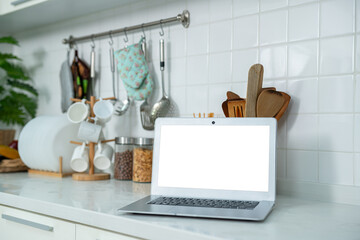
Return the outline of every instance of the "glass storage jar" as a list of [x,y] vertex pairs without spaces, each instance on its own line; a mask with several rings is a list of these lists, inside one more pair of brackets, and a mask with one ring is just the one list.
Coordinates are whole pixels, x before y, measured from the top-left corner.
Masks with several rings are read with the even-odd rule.
[[133,181],[138,182],[151,182],[152,170],[153,145],[153,138],[139,138],[135,139],[135,144],[133,152]]
[[133,154],[134,142],[134,138],[128,137],[117,137],[115,140],[115,153],[114,174],[114,178],[120,180],[132,180],[133,162]]

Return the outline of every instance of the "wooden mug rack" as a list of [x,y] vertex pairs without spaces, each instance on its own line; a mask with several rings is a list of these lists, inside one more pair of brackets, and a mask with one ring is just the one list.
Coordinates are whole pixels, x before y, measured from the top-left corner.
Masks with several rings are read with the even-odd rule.
[[[72,174],[72,176],[73,180],[82,181],[88,181],[105,180],[110,179],[110,174],[106,173],[94,173],[94,165],[95,145],[98,143],[92,142],[88,142],[90,143],[86,145],[89,147],[89,169],[88,173],[76,173]],[[92,118],[96,117],[93,111],[94,104],[100,99],[96,99],[94,96],[90,96],[90,101],[86,101],[86,103],[90,105],[90,111],[89,122],[94,122]],[[74,102],[80,102],[83,100],[79,99],[72,98],[70,99]],[[70,143],[80,145],[82,145],[82,142],[70,141]],[[110,139],[112,140],[106,140],[100,142],[102,143],[114,141],[115,141],[115,139]],[[111,100],[116,99],[113,97],[109,97],[111,98],[103,98],[103,100]]]

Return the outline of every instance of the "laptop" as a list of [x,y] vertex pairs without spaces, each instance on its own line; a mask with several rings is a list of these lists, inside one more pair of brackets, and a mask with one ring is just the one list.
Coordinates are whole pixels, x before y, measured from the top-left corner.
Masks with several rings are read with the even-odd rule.
[[277,123],[274,118],[157,118],[155,125],[155,131],[151,191],[151,195],[137,201],[118,210],[120,212],[161,215],[181,216],[211,218],[243,220],[263,221],[273,209],[275,202],[275,185],[276,133]]

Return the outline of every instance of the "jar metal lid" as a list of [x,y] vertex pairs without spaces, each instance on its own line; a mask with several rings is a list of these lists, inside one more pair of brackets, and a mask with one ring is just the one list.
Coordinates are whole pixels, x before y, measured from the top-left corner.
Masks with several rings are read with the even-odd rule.
[[116,144],[126,145],[130,145],[134,144],[135,140],[134,142],[135,139],[131,137],[116,137],[115,140]]
[[154,139],[152,138],[136,138],[135,140],[135,144],[138,145],[153,145],[153,143]]

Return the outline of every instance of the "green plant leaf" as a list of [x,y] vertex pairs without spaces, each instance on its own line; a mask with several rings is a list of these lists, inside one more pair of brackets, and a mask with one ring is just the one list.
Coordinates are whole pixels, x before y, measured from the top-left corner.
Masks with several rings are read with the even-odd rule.
[[1,53],[0,51],[0,65],[4,60],[8,59],[12,59],[21,61],[21,59],[14,55],[9,53]]
[[9,79],[7,81],[9,85],[16,88],[21,89],[32,94],[36,96],[38,96],[38,92],[37,91],[34,87],[29,84],[21,82],[22,81]]
[[0,39],[0,43],[4,43],[11,44],[19,46],[19,45],[18,41],[14,38],[10,36],[4,36],[6,37],[1,37]]
[[6,61],[2,61],[4,62],[0,62],[0,68],[1,68],[6,71],[7,75],[11,78],[17,79],[28,80],[30,79],[25,72],[25,70],[20,66],[16,64],[10,63]]
[[11,91],[10,93],[13,98],[16,99],[17,103],[25,109],[27,113],[32,117],[30,118],[34,118],[36,114],[37,104],[36,99],[32,98],[31,98],[25,94],[21,93],[18,93],[14,91]]
[[1,111],[0,117],[0,121],[1,121],[8,125],[13,124],[18,124],[22,126],[24,126],[27,118],[25,113],[22,109],[18,102],[12,97],[14,96],[9,95],[0,101],[0,113]]

